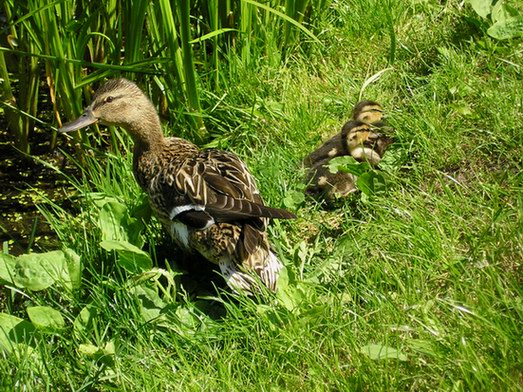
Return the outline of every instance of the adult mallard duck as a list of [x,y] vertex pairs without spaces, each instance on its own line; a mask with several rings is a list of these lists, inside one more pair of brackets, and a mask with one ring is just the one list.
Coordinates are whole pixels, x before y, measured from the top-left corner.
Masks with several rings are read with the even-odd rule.
[[233,289],[250,293],[256,291],[259,280],[272,291],[276,291],[278,275],[282,265],[270,248],[266,231],[269,218],[290,219],[295,218],[294,214],[284,210],[265,206],[253,177],[243,162],[234,154],[213,149],[202,150],[189,141],[175,137],[164,137],[157,112],[150,100],[133,82],[125,79],[108,80],[95,94],[92,102],[78,119],[63,126],[60,132],[70,132],[98,122],[102,124],[120,126],[129,133],[134,142],[133,165],[134,176],[141,187],[148,195],[153,211],[179,246],[185,250],[199,253],[208,260],[218,265],[228,285]]
[[329,202],[340,197],[345,197],[357,190],[355,183],[357,177],[352,174],[343,172],[331,173],[326,166],[332,158],[345,155],[350,155],[358,161],[367,162],[374,166],[378,164],[387,148],[394,140],[379,132],[380,128],[384,127],[383,116],[383,110],[380,104],[373,101],[365,100],[356,104],[353,109],[351,119],[342,127],[342,131],[333,136],[305,158],[304,165],[309,168],[306,179],[307,185],[306,192],[314,196],[318,196]]

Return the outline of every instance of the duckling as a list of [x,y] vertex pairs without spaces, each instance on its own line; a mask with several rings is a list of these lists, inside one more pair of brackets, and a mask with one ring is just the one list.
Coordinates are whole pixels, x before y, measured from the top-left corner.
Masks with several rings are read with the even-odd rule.
[[355,105],[352,112],[351,118],[343,127],[341,133],[338,133],[325,142],[321,146],[306,157],[303,162],[305,167],[311,167],[324,160],[333,158],[338,156],[349,155],[348,144],[345,140],[347,132],[343,133],[343,129],[349,129],[354,126],[352,123],[357,121],[376,127],[381,127],[384,125],[383,121],[383,110],[380,104],[376,102],[368,100],[364,100]]
[[306,179],[308,186],[305,191],[314,196],[318,196],[329,202],[340,197],[345,197],[357,190],[355,183],[357,177],[349,173],[340,172],[332,174],[326,166],[332,158],[337,156],[350,155],[359,162],[367,162],[373,166],[377,166],[388,146],[392,143],[393,139],[377,132],[379,128],[384,127],[383,116],[383,110],[377,102],[371,101],[360,101],[353,109],[352,118],[342,127],[342,131],[330,139],[307,157],[304,161],[305,166],[310,168]]
[[269,218],[292,219],[296,216],[286,210],[265,206],[254,178],[245,164],[235,155],[229,152],[212,149],[202,150],[192,143],[181,138],[164,136],[156,109],[151,102],[135,83],[122,78],[107,81],[94,95],[92,102],[78,119],[63,126],[59,132],[71,132],[95,123],[120,126],[128,132],[134,143],[133,170],[136,180],[148,196],[153,211],[179,246],[186,251],[199,253],[207,260],[218,265],[228,285],[234,290],[251,294],[259,288],[259,280],[272,291],[277,291],[277,280],[282,264],[271,250],[266,230]]
[[379,127],[383,125],[383,109],[380,104],[374,101],[368,100],[364,100],[357,103],[354,107],[352,113],[352,120],[359,121],[374,125]]
[[377,166],[381,160],[381,158],[388,147],[393,141],[393,139],[380,133],[375,132],[375,128],[371,125],[360,121],[350,121],[343,126],[341,134],[341,139],[345,149],[353,158],[360,162],[367,162],[373,166]]
[[357,177],[350,173],[343,172],[331,173],[327,165],[329,160],[325,160],[317,163],[316,165],[309,170],[306,182],[308,185],[306,189],[306,193],[314,197],[317,197],[329,203],[335,201],[336,199],[346,197],[357,191],[356,183]]

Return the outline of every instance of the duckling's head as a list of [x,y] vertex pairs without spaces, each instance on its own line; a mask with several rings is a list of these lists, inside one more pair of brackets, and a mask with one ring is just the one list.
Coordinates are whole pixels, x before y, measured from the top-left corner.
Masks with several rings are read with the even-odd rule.
[[361,101],[354,106],[352,114],[352,120],[359,121],[371,124],[376,124],[380,123],[383,119],[383,109],[380,104],[374,101],[366,100]]
[[347,146],[347,149],[350,153],[356,148],[363,145],[373,134],[371,126],[369,124],[359,121],[350,121],[345,125],[343,130],[342,135]]
[[157,137],[162,136],[160,122],[156,110],[151,102],[144,93],[140,90],[136,84],[124,78],[108,80],[104,85],[97,90],[90,105],[85,110],[83,114],[76,120],[64,125],[59,131],[64,133],[77,130],[98,122],[105,125],[114,125],[119,126],[127,130],[136,143],[148,143],[152,137]]
[[371,125],[360,121],[351,121],[346,124],[342,133],[343,138],[350,155],[360,162],[367,162],[372,165],[376,165],[380,162],[381,158],[377,152],[373,150],[372,146],[376,144],[378,139],[383,135],[374,133]]

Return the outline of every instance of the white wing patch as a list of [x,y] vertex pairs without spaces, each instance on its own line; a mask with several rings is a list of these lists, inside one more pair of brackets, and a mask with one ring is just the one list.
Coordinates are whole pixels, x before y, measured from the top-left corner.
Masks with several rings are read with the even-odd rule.
[[187,204],[189,205],[183,205],[174,207],[171,211],[169,215],[169,219],[171,220],[175,219],[175,217],[181,213],[192,210],[200,211],[204,211],[205,207],[201,205],[191,204]]
[[187,225],[184,224],[178,221],[173,221],[170,228],[171,230],[171,236],[176,239],[178,240],[178,242],[186,248],[189,248],[189,231]]

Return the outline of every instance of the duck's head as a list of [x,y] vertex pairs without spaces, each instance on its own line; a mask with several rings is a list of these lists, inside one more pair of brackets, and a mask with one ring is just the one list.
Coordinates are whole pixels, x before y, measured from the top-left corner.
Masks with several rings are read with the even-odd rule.
[[151,102],[144,93],[140,90],[136,84],[126,79],[121,78],[107,81],[104,85],[97,90],[90,105],[85,110],[83,114],[77,119],[64,125],[59,131],[63,133],[77,130],[96,123],[100,123],[106,125],[115,125],[126,129],[135,141],[139,143],[143,143],[150,139],[151,134],[156,134],[161,131],[159,119],[156,111]]
[[374,101],[366,100],[361,101],[354,106],[352,114],[352,119],[355,121],[360,121],[366,123],[377,125],[383,120],[383,109],[380,104]]

